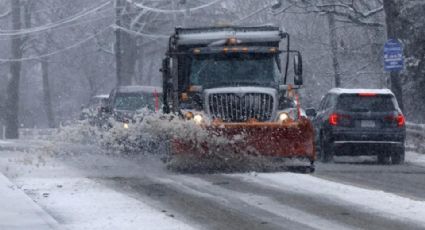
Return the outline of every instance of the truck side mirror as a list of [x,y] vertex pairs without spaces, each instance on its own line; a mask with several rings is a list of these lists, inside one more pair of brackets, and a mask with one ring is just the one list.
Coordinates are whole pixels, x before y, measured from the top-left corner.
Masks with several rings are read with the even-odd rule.
[[162,68],[161,66],[160,72],[164,73],[163,74],[163,77],[168,77],[170,73],[170,58],[166,57],[168,58],[163,59],[162,64]]
[[303,70],[302,57],[300,53],[297,53],[294,57],[294,74],[295,72],[294,81],[294,85],[303,85]]

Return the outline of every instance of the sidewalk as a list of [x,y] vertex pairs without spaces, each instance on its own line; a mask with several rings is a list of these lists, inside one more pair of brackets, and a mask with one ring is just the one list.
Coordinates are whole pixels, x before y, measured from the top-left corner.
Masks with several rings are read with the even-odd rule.
[[27,230],[31,229],[38,230],[44,230],[61,229],[58,223],[23,192],[23,191],[19,189],[2,174],[0,172],[0,230]]

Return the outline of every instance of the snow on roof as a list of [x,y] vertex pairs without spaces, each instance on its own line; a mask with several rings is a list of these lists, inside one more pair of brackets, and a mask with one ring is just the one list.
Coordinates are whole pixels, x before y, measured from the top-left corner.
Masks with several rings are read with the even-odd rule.
[[338,88],[334,88],[330,90],[329,93],[340,94],[353,94],[364,93],[383,94],[387,94],[394,95],[392,91],[388,89],[354,89]]
[[192,28],[188,29],[180,28],[176,31],[178,37],[177,41],[178,45],[194,45],[209,44],[213,42],[221,40],[225,40],[232,37],[235,37],[245,43],[260,42],[277,42],[281,41],[285,33],[277,27],[267,26],[261,26],[259,27],[220,27]]
[[145,86],[135,85],[133,86],[122,86],[118,87],[117,91],[123,93],[135,93],[139,92],[152,93],[156,92],[158,93],[162,93],[163,91],[161,87],[149,86]]

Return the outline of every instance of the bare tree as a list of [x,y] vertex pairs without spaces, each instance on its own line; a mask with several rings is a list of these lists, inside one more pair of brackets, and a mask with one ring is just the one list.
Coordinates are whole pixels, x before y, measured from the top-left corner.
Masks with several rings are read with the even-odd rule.
[[[44,110],[46,115],[48,126],[50,128],[55,128],[55,122],[52,105],[51,90],[49,79],[49,57],[41,57],[39,61],[41,69],[42,85]],[[53,45],[54,43],[51,38],[49,33],[45,33],[41,38],[26,38],[27,42],[27,47],[33,49],[38,56],[48,53],[48,44]],[[34,15],[32,12],[36,10],[36,2],[27,2],[24,6],[24,17],[25,27],[28,28],[32,27],[32,21],[35,20],[39,21],[43,21],[41,15]]]
[[338,56],[338,43],[337,28],[336,24],[335,15],[330,13],[328,16],[329,27],[330,33],[329,33],[331,49],[332,57],[332,64],[334,71],[334,86],[337,87],[341,87],[341,71]]
[[134,82],[135,67],[137,58],[136,39],[129,33],[123,31],[123,28],[129,28],[132,21],[132,7],[128,5],[127,1],[123,0],[116,0],[116,37],[115,52],[116,60],[117,82],[118,85],[130,85]]
[[[21,74],[22,63],[18,60],[22,58],[23,53],[21,48],[23,43],[21,35],[14,35],[11,40],[11,53],[12,55],[10,63],[10,78],[7,89],[6,114],[6,138],[13,139],[19,138],[19,121],[18,117],[19,113],[19,89]],[[21,0],[11,0],[11,9],[12,29],[17,31],[21,30],[22,26],[22,22],[21,20],[22,16],[21,11]]]

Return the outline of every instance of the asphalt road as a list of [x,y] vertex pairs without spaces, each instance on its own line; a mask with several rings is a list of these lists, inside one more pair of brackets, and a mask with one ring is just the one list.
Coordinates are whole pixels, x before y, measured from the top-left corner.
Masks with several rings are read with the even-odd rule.
[[[182,174],[168,171],[157,157],[131,156],[112,156],[98,153],[98,150],[77,149],[68,149],[69,154],[61,155],[57,160],[78,171],[85,177],[121,193],[146,203],[173,218],[201,229],[349,229],[371,229],[378,230],[415,229],[425,229],[425,224],[409,219],[396,217],[376,210],[369,210],[355,204],[339,199],[307,192],[297,192],[301,188],[315,189],[310,184],[301,182],[300,188],[291,188],[268,182],[258,183],[250,179],[256,178],[256,173],[217,174]],[[331,164],[317,164],[316,172],[310,175],[282,172],[263,173],[263,175],[271,175],[303,178],[335,182],[344,186],[351,186],[364,189],[382,191],[416,201],[425,202],[425,167],[408,163],[398,166],[386,166],[374,164],[374,159],[353,158],[347,159],[342,158]],[[56,210],[47,210],[54,218]],[[346,196],[352,196],[348,190]]]
[[398,194],[402,196],[420,200],[425,200],[425,168],[410,163],[406,163],[402,165],[379,165],[371,160],[369,161],[358,161],[353,163],[349,163],[342,161],[333,164],[319,165],[314,176],[339,182],[352,184],[363,187],[381,190],[392,193]]
[[[406,229],[425,229],[425,227],[405,219],[398,219],[385,214],[359,208],[353,204],[311,194],[299,193],[283,188],[267,186],[267,184],[257,184],[243,178],[251,173],[238,173],[236,177],[231,174],[178,174],[168,171],[157,163],[148,163],[143,158],[137,163],[145,168],[142,175],[136,176],[96,177],[95,180],[140,200],[148,201],[151,205],[175,218],[191,223],[206,229],[373,229],[377,230]],[[399,166],[386,166],[374,164],[374,159],[337,159],[337,162],[330,164],[317,164],[317,172],[311,176],[361,188],[383,191],[416,200],[425,201],[425,168],[407,163]],[[153,171],[149,169],[156,167]]]

